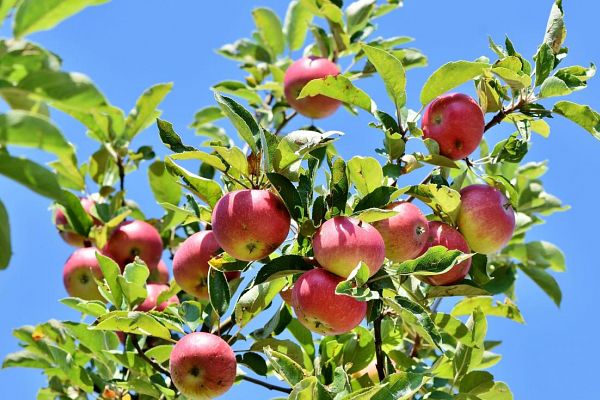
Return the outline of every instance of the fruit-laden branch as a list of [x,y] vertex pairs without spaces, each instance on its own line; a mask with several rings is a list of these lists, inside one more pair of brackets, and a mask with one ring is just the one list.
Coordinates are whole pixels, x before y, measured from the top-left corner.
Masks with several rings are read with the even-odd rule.
[[380,383],[384,380],[385,376],[385,368],[384,364],[385,362],[384,355],[382,349],[382,341],[381,328],[382,316],[380,316],[375,319],[374,324],[375,353],[376,355],[376,367]]
[[271,390],[279,391],[284,393],[288,393],[288,394],[292,392],[292,389],[275,385],[244,375],[240,375],[240,379],[253,383]]

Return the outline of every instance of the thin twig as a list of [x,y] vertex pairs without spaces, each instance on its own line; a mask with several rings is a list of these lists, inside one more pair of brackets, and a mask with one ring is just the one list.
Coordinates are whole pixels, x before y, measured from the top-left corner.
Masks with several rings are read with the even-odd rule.
[[[429,183],[433,176],[433,172],[432,170],[419,184],[419,185],[423,185]],[[403,201],[408,202],[412,202],[415,198],[415,196],[411,195],[406,199]]]
[[524,104],[523,99],[515,104],[505,109],[503,108],[499,110],[489,122],[485,125],[484,132],[486,132],[493,127],[503,121],[505,117],[521,108]]
[[274,135],[278,135],[289,122],[291,120],[296,116],[299,114],[297,113],[299,112],[295,111],[290,114],[286,116],[284,116],[284,119],[276,130],[274,134]]
[[374,324],[375,351],[376,357],[376,365],[379,381],[382,382],[385,378],[385,361],[383,352],[382,347],[382,341],[381,328],[382,316],[380,315],[375,319]]
[[161,374],[170,375],[169,371],[151,359],[144,353],[139,344],[135,335],[129,335],[130,338],[133,346],[141,358],[152,366],[153,370],[154,369]]
[[215,334],[216,334],[220,332],[225,332],[231,329],[235,324],[235,321],[231,316],[226,319],[216,328],[210,333]]
[[272,390],[279,391],[284,393],[288,393],[288,394],[292,392],[292,389],[268,383],[245,375],[241,375],[240,377],[241,379],[255,384],[266,388],[270,390]]

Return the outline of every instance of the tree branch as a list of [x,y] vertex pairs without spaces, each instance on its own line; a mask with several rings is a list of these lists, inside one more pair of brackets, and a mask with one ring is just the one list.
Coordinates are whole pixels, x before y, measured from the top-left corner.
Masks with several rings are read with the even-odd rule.
[[493,127],[503,121],[505,117],[518,110],[523,106],[524,102],[525,101],[521,100],[514,105],[506,109],[503,108],[497,112],[491,120],[485,125],[484,132],[486,132]]
[[[170,372],[166,369],[151,359],[144,353],[139,344],[135,335],[128,335],[130,338],[133,346],[141,358],[152,366],[152,368],[161,374],[170,375]],[[171,384],[172,387],[172,381]]]
[[382,316],[378,316],[374,322],[375,349],[376,359],[376,365],[379,381],[382,382],[385,378],[385,362],[384,355],[382,349],[382,343],[381,328]]
[[[433,175],[433,171],[432,171],[418,184],[420,185],[427,184],[432,179]],[[411,202],[416,198],[412,195],[411,195],[405,200],[403,201],[407,202]]]
[[296,116],[299,114],[297,113],[299,112],[295,111],[290,114],[286,116],[285,116],[283,120],[279,126],[276,130],[274,134],[274,135],[278,135],[289,122],[291,120]]
[[292,389],[268,383],[245,375],[240,375],[240,379],[247,381],[266,388],[270,390],[279,391],[284,393],[288,393],[288,394],[292,392]]

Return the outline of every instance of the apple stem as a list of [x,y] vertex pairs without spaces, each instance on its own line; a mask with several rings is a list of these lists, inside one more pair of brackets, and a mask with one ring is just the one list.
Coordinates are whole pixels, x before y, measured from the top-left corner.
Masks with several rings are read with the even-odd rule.
[[266,388],[270,390],[272,390],[279,391],[284,393],[288,393],[288,394],[292,392],[292,389],[272,384],[250,377],[246,375],[242,375],[241,374],[240,379],[247,381]]

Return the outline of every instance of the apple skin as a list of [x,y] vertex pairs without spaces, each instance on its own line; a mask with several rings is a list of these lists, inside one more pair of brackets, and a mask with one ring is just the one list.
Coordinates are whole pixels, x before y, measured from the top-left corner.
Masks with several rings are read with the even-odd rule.
[[402,262],[417,257],[421,252],[427,241],[429,228],[427,219],[417,206],[411,203],[403,202],[391,203],[387,208],[399,213],[391,218],[374,222],[373,225],[381,235],[384,241],[386,250],[386,257],[395,262]]
[[77,297],[86,300],[96,300],[107,301],[101,296],[94,278],[103,280],[103,274],[96,256],[98,250],[92,247],[76,249],[68,259],[64,266],[63,273],[63,283],[68,294],[72,297]]
[[169,290],[169,285],[149,283],[146,287],[147,291],[147,298],[140,304],[136,307],[136,311],[141,311],[146,312],[152,310],[162,311],[171,304],[179,304],[179,298],[175,295],[163,302],[157,305],[158,296],[165,291]]
[[191,400],[201,400],[210,399],[222,395],[230,389],[235,380],[237,364],[233,350],[223,339],[213,334],[202,332],[195,332],[186,335],[177,342],[170,355],[170,373],[174,384],[181,393]]
[[[221,247],[217,242],[213,231],[202,231],[194,234],[187,238],[181,245],[176,252],[173,261],[173,271],[175,280],[185,292],[200,299],[206,300],[209,298],[208,289],[208,278],[209,266],[208,261],[219,253]],[[240,277],[240,271],[231,271],[224,274],[228,281]]]
[[[65,230],[65,228],[70,229],[68,220],[63,210],[57,207],[54,214],[54,223],[56,226],[62,239],[68,244],[75,247],[84,247],[85,238],[76,232],[69,230]],[[90,211],[95,203],[91,198],[83,197],[79,199],[83,208],[91,217]],[[98,226],[101,222],[95,218],[93,218],[94,224]]]
[[515,213],[505,195],[499,190],[491,186],[483,184],[474,184],[461,189],[461,206],[457,221],[459,229],[466,239],[473,251],[484,254],[494,253],[504,247],[513,236],[515,228]]
[[292,297],[293,287],[289,287],[280,291],[280,296],[285,303],[291,306],[292,304]]
[[154,267],[149,267],[150,273],[149,277],[147,281],[150,283],[155,283],[168,284],[169,282],[170,276],[168,268],[165,262],[161,259],[158,264]]
[[324,269],[346,279],[361,261],[369,266],[370,276],[374,275],[381,267],[385,258],[385,244],[381,235],[372,225],[350,217],[342,217],[338,216],[324,222],[313,237],[313,248],[315,259]]
[[367,304],[345,295],[339,295],[335,293],[336,287],[343,279],[321,268],[316,268],[302,274],[293,286],[292,293],[292,306],[298,319],[305,327],[314,332],[324,335],[336,335],[348,332],[357,327],[366,316]]
[[262,190],[247,189],[230,192],[223,196],[215,205],[212,216],[212,230],[216,240],[222,249],[238,260],[251,261],[259,260],[266,257],[278,248],[286,238],[289,232],[291,222],[289,213],[281,199],[270,191]]
[[476,101],[467,95],[459,93],[452,93],[440,96],[433,100],[424,112],[422,123],[423,134],[425,138],[433,139],[439,144],[440,154],[453,160],[463,159],[472,153],[480,144],[484,132],[485,124],[482,109]]
[[287,101],[293,109],[305,116],[312,118],[323,118],[332,115],[341,105],[341,101],[322,95],[311,96],[301,99],[297,99],[304,86],[309,82],[314,79],[324,78],[328,76],[336,76],[340,74],[340,68],[334,63],[326,58],[311,56],[301,58],[290,65],[285,74],[284,79],[284,93]]
[[[465,239],[460,232],[449,225],[445,223],[436,221],[429,221],[429,234],[426,246],[422,251],[423,255],[430,247],[441,245],[450,250],[458,250],[467,254],[471,252]],[[452,267],[449,271],[447,271],[441,274],[425,276],[422,278],[429,284],[435,286],[442,286],[451,285],[464,279],[467,275],[471,266],[471,260],[470,258]]]
[[104,249],[104,253],[111,258],[124,270],[125,266],[134,261],[136,256],[139,256],[146,264],[150,270],[157,268],[159,262],[163,251],[162,242],[160,235],[154,226],[146,222],[138,220],[122,222],[112,233]]

